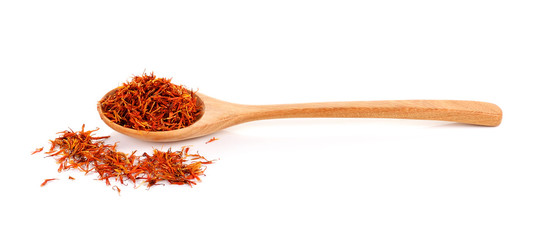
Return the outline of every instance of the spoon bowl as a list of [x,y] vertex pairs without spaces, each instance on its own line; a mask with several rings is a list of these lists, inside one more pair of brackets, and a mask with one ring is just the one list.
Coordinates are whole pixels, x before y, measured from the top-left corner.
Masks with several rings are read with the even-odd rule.
[[[145,131],[124,127],[113,122],[105,116],[99,101],[97,108],[101,118],[109,127],[118,132],[132,137],[148,141],[161,142],[172,142],[204,136],[234,125],[257,120],[283,118],[389,118],[448,121],[483,126],[497,126],[501,123],[502,111],[497,105],[485,102],[457,100],[404,100],[370,101],[336,102],[265,105],[247,105],[232,103],[213,98],[196,92],[194,96],[198,98],[202,113],[201,117],[195,122],[189,126],[179,129],[167,131]],[[103,99],[116,91],[112,90],[105,95]]]
[[[157,142],[167,142],[178,141],[203,136],[233,125],[233,123],[226,120],[234,118],[233,112],[227,107],[231,107],[236,104],[229,103],[212,98],[198,93],[192,94],[197,98],[199,106],[202,110],[202,116],[195,122],[187,127],[179,129],[167,131],[152,131],[138,130],[122,126],[112,121],[105,116],[101,107],[100,102],[97,105],[97,109],[101,118],[109,127],[118,132],[138,139]],[[114,93],[116,89],[107,93],[103,98],[103,99]],[[209,108],[209,113],[205,110]]]

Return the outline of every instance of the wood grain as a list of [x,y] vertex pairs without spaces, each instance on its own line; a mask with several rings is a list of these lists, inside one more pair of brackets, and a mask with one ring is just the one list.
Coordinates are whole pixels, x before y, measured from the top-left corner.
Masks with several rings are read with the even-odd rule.
[[198,93],[197,96],[203,101],[204,113],[200,120],[188,127],[172,131],[156,132],[141,131],[123,127],[112,122],[104,116],[99,105],[98,110],[103,121],[116,131],[137,138],[149,141],[166,142],[183,140],[203,136],[234,125],[257,120],[283,118],[384,118],[429,120],[448,121],[483,126],[498,126],[502,119],[502,111],[497,105],[485,102],[453,100],[406,100],[335,102],[265,105],[245,105],[226,102]]

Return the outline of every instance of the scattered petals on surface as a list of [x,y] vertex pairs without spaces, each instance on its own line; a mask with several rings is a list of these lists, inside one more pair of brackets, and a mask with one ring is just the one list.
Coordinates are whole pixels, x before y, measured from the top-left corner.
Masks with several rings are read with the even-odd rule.
[[206,142],[206,144],[210,143],[214,141],[219,140],[218,138],[214,137],[212,138]]
[[44,147],[40,147],[42,148],[38,148],[34,150],[31,154],[32,155],[33,155],[39,152],[43,151]]
[[40,186],[43,187],[49,182],[55,180],[59,180],[56,178],[52,178],[48,179],[45,179]]
[[55,159],[59,165],[58,172],[76,168],[86,174],[93,172],[99,175],[99,180],[103,180],[108,185],[112,185],[111,181],[123,184],[128,180],[135,184],[139,181],[146,183],[148,188],[163,182],[181,185],[186,184],[191,186],[200,181],[200,176],[204,175],[205,165],[213,163],[198,154],[189,153],[190,148],[184,147],[178,151],[169,150],[165,151],[153,150],[153,154],[144,153],[137,156],[135,151],[130,154],[116,151],[117,144],[107,144],[103,141],[110,136],[95,137],[93,133],[99,129],[85,131],[83,124],[81,131],[70,130],[61,132],[59,137],[51,141],[51,148],[44,154]]

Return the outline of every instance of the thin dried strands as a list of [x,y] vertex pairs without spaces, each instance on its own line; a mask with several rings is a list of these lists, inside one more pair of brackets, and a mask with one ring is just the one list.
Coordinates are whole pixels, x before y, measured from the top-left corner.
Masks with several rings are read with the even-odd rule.
[[211,139],[206,142],[206,144],[210,143],[214,141],[219,140],[218,138],[214,137],[211,138]]
[[45,147],[40,147],[42,148],[38,148],[34,150],[31,154],[31,155],[35,154],[39,152],[42,152],[44,148]]
[[99,176],[98,180],[103,180],[107,185],[111,185],[111,181],[123,183],[130,181],[136,184],[138,180],[150,187],[164,182],[181,185],[186,184],[191,186],[200,181],[200,176],[204,175],[205,165],[213,163],[198,154],[189,153],[189,148],[185,147],[178,151],[169,150],[165,151],[154,150],[152,154],[144,153],[139,156],[135,154],[135,151],[130,154],[116,151],[117,144],[107,144],[103,141],[110,136],[95,137],[93,133],[99,129],[85,131],[85,126],[83,125],[80,131],[67,130],[59,133],[59,137],[51,141],[51,148],[46,152],[47,156],[55,158],[59,165],[58,172],[73,169],[77,169],[87,174],[91,172],[96,172]]
[[43,187],[49,182],[55,180],[59,180],[56,178],[52,178],[48,179],[45,179],[40,186]]
[[155,77],[154,73],[148,74],[145,73],[140,76],[133,76],[131,81],[125,83],[118,87],[113,94],[104,98],[99,102],[102,110],[105,116],[112,121],[122,126],[139,130],[152,131],[163,131],[174,130],[186,127],[192,124],[201,117],[202,111],[194,92],[182,86],[171,83],[171,79]]

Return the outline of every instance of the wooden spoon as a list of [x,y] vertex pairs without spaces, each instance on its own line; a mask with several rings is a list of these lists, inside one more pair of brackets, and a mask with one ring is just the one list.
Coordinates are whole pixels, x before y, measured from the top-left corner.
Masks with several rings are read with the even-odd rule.
[[[485,102],[452,100],[406,100],[372,101],[334,102],[291,104],[265,105],[245,105],[232,103],[220,100],[198,93],[196,95],[201,101],[203,108],[203,114],[201,118],[190,126],[180,129],[168,131],[142,131],[124,127],[113,122],[106,118],[99,103],[97,109],[101,118],[107,125],[116,131],[129,136],[147,141],[164,142],[178,141],[207,135],[231,126],[251,121],[267,119],[284,118],[384,118],[407,119],[436,120],[447,121],[484,126],[498,126],[502,118],[502,111],[497,105]],[[115,91],[114,90],[105,95],[103,99]]]

